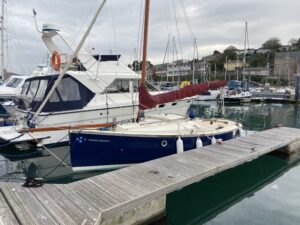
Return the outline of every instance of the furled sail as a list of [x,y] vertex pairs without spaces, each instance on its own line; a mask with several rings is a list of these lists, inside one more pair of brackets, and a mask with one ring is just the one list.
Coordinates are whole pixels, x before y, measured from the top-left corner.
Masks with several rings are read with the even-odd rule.
[[216,81],[202,83],[200,84],[195,84],[173,91],[156,95],[151,95],[148,91],[145,84],[140,87],[139,96],[139,106],[140,110],[143,110],[153,108],[157,105],[182,99],[189,97],[195,96],[207,91],[210,89],[216,89],[222,87],[224,87],[227,83],[227,81],[223,80],[214,80]]

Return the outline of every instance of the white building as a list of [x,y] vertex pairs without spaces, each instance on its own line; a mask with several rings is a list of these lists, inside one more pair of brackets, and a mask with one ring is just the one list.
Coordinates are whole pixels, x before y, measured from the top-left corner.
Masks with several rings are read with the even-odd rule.
[[178,60],[171,63],[169,63],[154,65],[156,77],[157,76],[173,77],[182,76],[186,76],[190,74],[191,74],[191,66],[188,60]]
[[242,72],[243,75],[252,76],[269,76],[270,74],[270,70],[268,68],[264,67],[247,67],[249,68],[245,68]]

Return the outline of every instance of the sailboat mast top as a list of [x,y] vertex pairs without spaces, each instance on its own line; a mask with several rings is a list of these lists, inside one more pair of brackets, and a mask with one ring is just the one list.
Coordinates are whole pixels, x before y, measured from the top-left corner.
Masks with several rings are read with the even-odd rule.
[[141,85],[145,85],[146,76],[147,58],[147,54],[148,36],[148,32],[149,18],[150,4],[150,0],[146,0],[145,11],[144,28],[144,36],[143,47],[142,72],[142,76]]
[[56,81],[46,97],[34,116],[33,121],[37,118],[48,101],[50,99],[56,88],[58,86],[62,79],[64,75],[72,64],[74,59],[76,58],[79,52],[88,36],[96,21],[100,13],[106,2],[106,0],[103,0],[102,4],[101,4],[91,22],[88,28],[77,47],[71,56],[65,67],[61,70],[59,75]]
[[4,60],[5,55],[4,40],[4,31],[5,27],[4,25],[5,19],[4,21],[5,15],[5,0],[2,0],[2,6],[1,23],[1,63],[2,75],[2,79],[5,79],[5,58]]
[[248,44],[247,46],[247,42],[249,42],[249,41],[248,38],[248,25],[246,21],[245,26],[245,31],[244,44],[244,48],[243,63],[243,80],[245,80],[245,76],[246,60],[246,56],[248,51],[249,45],[249,43]]

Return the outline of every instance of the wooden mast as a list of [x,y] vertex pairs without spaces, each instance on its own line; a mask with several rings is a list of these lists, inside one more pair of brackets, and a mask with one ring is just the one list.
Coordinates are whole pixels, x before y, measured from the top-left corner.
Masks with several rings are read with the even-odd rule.
[[[147,54],[148,36],[149,16],[150,6],[150,0],[146,0],[145,5],[145,10],[144,25],[144,29],[143,36],[144,34],[143,41],[143,50],[142,65],[142,69],[141,86],[147,85],[146,84],[146,79],[147,61]],[[141,110],[139,109],[137,117],[137,122],[139,122],[140,118]]]
[[146,0],[145,10],[144,27],[144,34],[143,47],[142,70],[142,76],[141,85],[145,85],[146,76],[147,58],[147,54],[148,36],[148,32],[149,18],[150,4],[150,0]]

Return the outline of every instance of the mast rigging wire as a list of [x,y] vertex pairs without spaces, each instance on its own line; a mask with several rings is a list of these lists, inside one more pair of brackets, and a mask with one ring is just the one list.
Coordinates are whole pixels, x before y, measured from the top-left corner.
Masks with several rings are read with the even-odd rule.
[[[110,8],[112,23],[113,27],[114,41],[116,54],[118,54],[118,45],[117,41],[116,28],[114,16],[113,11],[111,0],[110,1]],[[119,61],[119,57],[117,57],[117,61]]]
[[174,17],[175,19],[176,29],[178,37],[177,39],[178,39],[180,53],[181,55],[181,59],[183,59],[183,53],[182,49],[181,38],[180,34],[179,29],[178,21],[175,7],[175,3],[174,0],[172,0],[173,8]]

